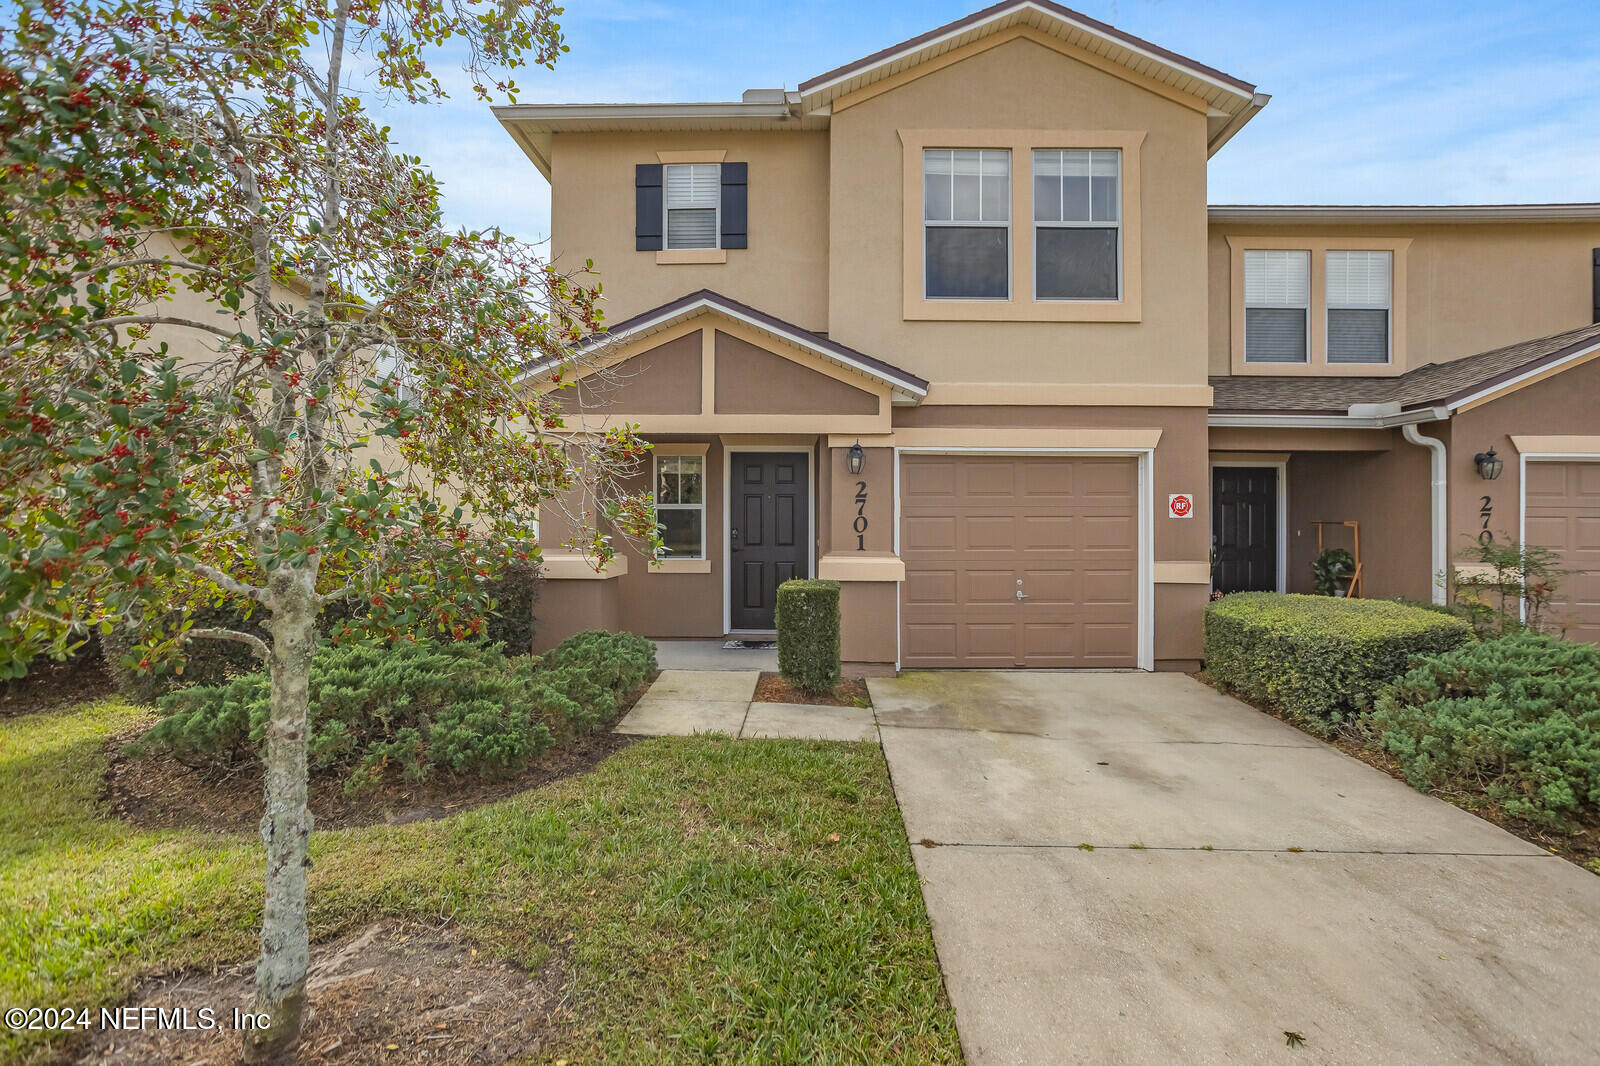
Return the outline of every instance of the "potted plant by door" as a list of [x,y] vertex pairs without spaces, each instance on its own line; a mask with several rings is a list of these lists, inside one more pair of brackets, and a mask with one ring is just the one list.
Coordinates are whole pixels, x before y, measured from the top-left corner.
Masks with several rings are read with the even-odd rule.
[[1318,594],[1341,597],[1346,595],[1349,580],[1353,574],[1355,567],[1354,558],[1348,550],[1341,548],[1328,548],[1320,552],[1313,562],[1312,566],[1315,589]]

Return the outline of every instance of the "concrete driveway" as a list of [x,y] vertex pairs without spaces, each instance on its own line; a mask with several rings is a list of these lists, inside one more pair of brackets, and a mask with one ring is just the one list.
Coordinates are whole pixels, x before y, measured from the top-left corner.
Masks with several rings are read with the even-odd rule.
[[1180,674],[943,672],[868,681],[968,1063],[1600,1063],[1600,879]]

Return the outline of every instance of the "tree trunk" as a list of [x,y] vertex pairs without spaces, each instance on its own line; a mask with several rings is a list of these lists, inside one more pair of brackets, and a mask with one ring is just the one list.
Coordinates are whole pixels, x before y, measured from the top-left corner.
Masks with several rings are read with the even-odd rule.
[[265,811],[259,827],[266,849],[265,901],[254,1011],[271,1019],[264,1029],[244,1032],[244,1051],[247,1062],[269,1062],[288,1056],[298,1041],[306,1005],[305,989],[309,952],[306,912],[308,856],[307,845],[313,822],[308,807],[307,748],[310,663],[315,649],[317,607],[313,596],[314,573],[280,573],[274,579],[274,613],[269,626],[273,639],[270,659],[271,707],[266,736],[265,769]]

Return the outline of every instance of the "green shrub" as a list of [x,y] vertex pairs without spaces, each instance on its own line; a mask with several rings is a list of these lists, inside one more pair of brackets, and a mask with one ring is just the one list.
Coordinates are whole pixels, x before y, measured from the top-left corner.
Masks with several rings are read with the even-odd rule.
[[779,673],[789,682],[804,691],[815,693],[833,691],[840,679],[840,586],[838,582],[823,580],[791,580],[779,585],[776,596],[776,621]]
[[1396,757],[1411,784],[1421,790],[1483,791],[1510,815],[1569,832],[1585,814],[1592,818],[1600,806],[1600,648],[1527,633],[1475,643],[1420,659],[1407,674],[1378,695],[1368,723],[1381,747]]
[[493,606],[487,618],[486,642],[502,644],[509,654],[518,655],[530,653],[535,632],[534,606],[539,590],[539,569],[536,564],[514,561],[505,565],[499,576],[488,585]]
[[[313,773],[339,773],[350,791],[378,783],[396,771],[410,781],[422,781],[439,772],[490,777],[514,771],[546,750],[558,738],[593,731],[615,716],[619,698],[637,688],[654,669],[653,645],[632,635],[585,633],[566,641],[542,661],[528,656],[506,657],[498,646],[472,643],[439,644],[403,642],[390,647],[357,643],[319,649],[311,667],[308,757]],[[135,755],[163,750],[190,767],[224,767],[257,760],[269,713],[270,684],[265,671],[254,671],[222,684],[179,689],[160,700],[165,717],[130,748]]]
[[[157,661],[142,669],[138,664],[142,657],[139,648],[152,633],[168,634],[176,630],[184,617],[177,611],[166,611],[148,619],[148,627],[126,624],[116,626],[99,638],[102,656],[119,693],[136,702],[151,703],[181,685],[213,685],[225,683],[230,677],[258,668],[261,664],[244,644],[200,637],[189,641],[182,647],[182,663]],[[247,619],[242,610],[230,604],[201,606],[189,614],[195,628],[226,628],[246,632],[264,639],[268,636],[262,624],[268,615],[259,609]]]
[[1205,615],[1206,674],[1221,687],[1289,716],[1317,732],[1329,733],[1366,708],[1379,690],[1405,672],[1413,655],[1446,652],[1472,639],[1469,626],[1459,619],[1389,601],[1349,599],[1259,592],[1230,595],[1208,605]]

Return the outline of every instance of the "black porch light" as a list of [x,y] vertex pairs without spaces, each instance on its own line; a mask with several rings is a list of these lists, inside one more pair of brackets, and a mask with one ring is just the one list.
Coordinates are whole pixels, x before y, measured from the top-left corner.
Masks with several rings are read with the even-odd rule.
[[848,450],[847,464],[850,474],[859,475],[862,471],[864,464],[864,451],[858,439]]
[[1492,446],[1487,452],[1476,454],[1474,458],[1478,474],[1482,479],[1491,481],[1498,478],[1503,470],[1504,463],[1496,454],[1495,450]]

